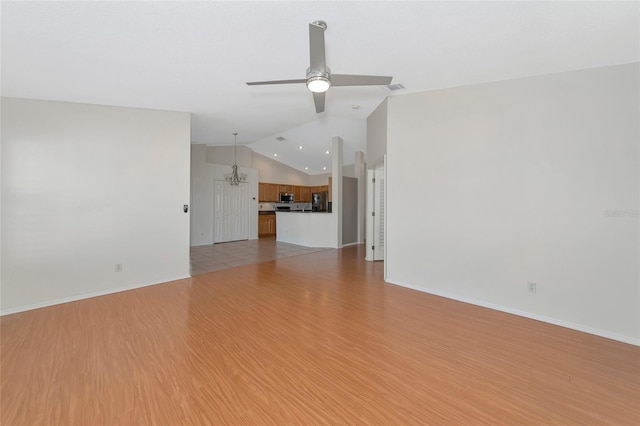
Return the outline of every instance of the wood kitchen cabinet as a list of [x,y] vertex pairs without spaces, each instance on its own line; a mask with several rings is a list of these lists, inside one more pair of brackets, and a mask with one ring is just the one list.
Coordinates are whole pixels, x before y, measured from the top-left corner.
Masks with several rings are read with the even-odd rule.
[[258,229],[258,237],[271,237],[276,235],[276,217],[275,212],[271,214],[259,214]]
[[259,182],[259,190],[258,201],[260,202],[264,202],[268,201],[266,197],[266,191],[267,193],[266,187],[267,185],[268,184]]
[[311,202],[311,187],[305,186],[301,186],[300,189],[300,196],[299,201],[304,202]]
[[294,186],[294,196],[295,202],[311,202],[311,187],[305,186]]
[[279,185],[277,184],[259,182],[259,202],[278,202],[279,200],[278,193],[278,189]]
[[[283,192],[288,193],[294,193],[294,202],[311,202],[311,194],[314,192],[330,191],[330,186],[326,185],[314,186],[309,186],[291,185],[259,182],[259,202],[279,202],[279,193]],[[329,192],[329,198],[331,195]]]
[[294,186],[292,185],[285,185],[282,184],[278,185],[278,193],[293,193],[294,191]]
[[322,186],[318,186],[310,187],[312,193],[313,192],[321,192],[328,191],[328,185],[320,185]]

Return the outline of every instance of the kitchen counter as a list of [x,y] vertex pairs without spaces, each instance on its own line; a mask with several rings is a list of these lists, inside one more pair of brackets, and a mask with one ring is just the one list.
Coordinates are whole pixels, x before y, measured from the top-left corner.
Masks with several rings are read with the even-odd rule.
[[[313,212],[277,211],[276,216],[277,228],[276,241],[284,242],[309,247],[326,247],[337,248],[337,235],[335,235],[336,224],[337,216],[331,213],[323,212]],[[292,213],[304,213],[302,214],[290,214]]]

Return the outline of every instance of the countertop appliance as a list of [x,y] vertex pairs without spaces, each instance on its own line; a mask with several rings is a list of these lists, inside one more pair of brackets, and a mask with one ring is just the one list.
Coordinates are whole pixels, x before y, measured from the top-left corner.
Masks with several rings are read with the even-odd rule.
[[292,193],[288,193],[283,192],[279,193],[279,202],[282,203],[294,203],[294,194]]
[[328,191],[323,191],[321,192],[316,192],[312,193],[312,212],[328,212]]

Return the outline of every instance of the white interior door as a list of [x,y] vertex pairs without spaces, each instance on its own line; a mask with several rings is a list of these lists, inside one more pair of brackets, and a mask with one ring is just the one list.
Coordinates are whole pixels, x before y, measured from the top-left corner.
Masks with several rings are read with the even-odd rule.
[[214,243],[218,243],[230,241],[245,240],[249,238],[249,187],[247,183],[242,183],[236,186],[231,185],[225,181],[214,181],[213,211],[214,225]]
[[366,225],[366,260],[384,260],[384,218],[385,214],[384,185],[384,166],[382,165],[374,169],[367,170],[367,202]]

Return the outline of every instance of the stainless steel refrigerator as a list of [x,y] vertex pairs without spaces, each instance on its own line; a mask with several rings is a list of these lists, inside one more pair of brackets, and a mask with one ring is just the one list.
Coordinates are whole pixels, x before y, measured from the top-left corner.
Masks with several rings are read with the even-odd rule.
[[328,212],[328,194],[327,190],[322,192],[316,192],[312,193],[312,212]]

